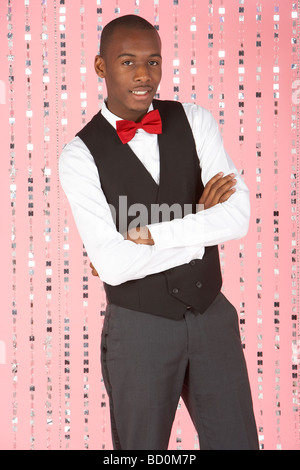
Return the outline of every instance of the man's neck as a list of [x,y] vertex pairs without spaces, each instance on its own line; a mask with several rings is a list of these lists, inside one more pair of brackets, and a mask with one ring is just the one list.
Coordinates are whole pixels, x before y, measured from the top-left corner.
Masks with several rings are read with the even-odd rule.
[[125,113],[120,113],[116,112],[110,107],[108,99],[105,102],[107,109],[116,117],[120,119],[132,121],[136,122],[140,122],[147,113],[148,113],[149,109],[144,110],[140,111],[136,111],[132,110],[132,112],[129,111]]

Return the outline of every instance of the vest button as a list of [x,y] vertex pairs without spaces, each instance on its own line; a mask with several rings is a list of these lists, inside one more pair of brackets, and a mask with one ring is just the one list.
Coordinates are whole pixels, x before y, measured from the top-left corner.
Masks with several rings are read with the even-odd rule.
[[202,283],[199,281],[196,282],[196,287],[199,288],[201,288],[202,287]]
[[193,266],[197,263],[196,262],[195,260],[191,260],[189,264],[191,265],[189,266]]
[[172,293],[174,294],[178,294],[179,293],[179,289],[177,288],[173,288]]

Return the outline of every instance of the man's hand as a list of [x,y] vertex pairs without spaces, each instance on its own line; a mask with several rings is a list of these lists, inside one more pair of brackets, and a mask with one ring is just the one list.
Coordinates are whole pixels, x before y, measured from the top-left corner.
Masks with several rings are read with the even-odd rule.
[[95,276],[99,276],[98,273],[92,263],[90,261],[90,266],[92,270],[92,275]]
[[124,238],[138,244],[154,245],[154,241],[148,228],[146,227],[138,227],[130,230],[125,234]]
[[200,206],[199,211],[204,209],[204,210],[214,206],[215,205],[227,201],[229,198],[236,190],[232,187],[236,185],[235,173],[223,177],[223,173],[219,173],[209,180],[205,187],[200,199],[199,200],[198,205],[202,205]]

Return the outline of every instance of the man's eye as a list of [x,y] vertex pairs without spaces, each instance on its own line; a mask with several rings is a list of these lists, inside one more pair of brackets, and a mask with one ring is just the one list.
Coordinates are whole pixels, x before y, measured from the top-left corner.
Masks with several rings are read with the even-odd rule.
[[153,61],[149,61],[149,65],[154,66],[160,65],[159,64],[159,62],[154,60]]
[[132,64],[133,62],[129,60],[126,61],[125,62],[124,60],[123,65],[128,66]]

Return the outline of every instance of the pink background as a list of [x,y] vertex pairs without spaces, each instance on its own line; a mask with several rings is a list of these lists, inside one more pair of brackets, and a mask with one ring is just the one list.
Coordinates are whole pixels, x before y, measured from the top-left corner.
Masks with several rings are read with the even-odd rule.
[[[243,175],[251,193],[252,216],[249,234],[243,239],[220,246],[225,293],[237,308],[250,377],[261,448],[268,450],[299,450],[299,380],[297,374],[299,351],[298,157],[299,139],[297,89],[299,77],[299,28],[296,2],[289,0],[178,0],[64,0],[3,0],[0,4],[0,118],[2,149],[1,166],[1,242],[2,246],[0,356],[0,449],[111,449],[108,401],[101,377],[99,346],[105,303],[101,282],[90,275],[89,262],[81,243],[67,202],[58,181],[57,162],[62,148],[98,110],[105,93],[104,84],[98,81],[93,69],[93,61],[98,48],[101,27],[119,14],[137,13],[158,25],[163,42],[164,72],[159,98],[196,102],[209,109],[220,124],[227,151]],[[199,445],[194,429],[182,403],[176,414],[169,449],[197,449]],[[261,144],[261,156],[257,156],[257,143]],[[42,170],[46,165],[47,181]]]

